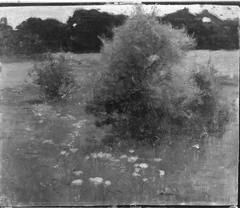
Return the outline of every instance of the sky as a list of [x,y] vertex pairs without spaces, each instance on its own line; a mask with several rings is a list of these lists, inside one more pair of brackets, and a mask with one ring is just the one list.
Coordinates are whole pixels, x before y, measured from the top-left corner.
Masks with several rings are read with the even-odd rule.
[[[103,11],[116,14],[125,14],[129,15],[132,11],[132,5],[117,5],[109,4],[107,5],[99,5],[95,6],[91,5],[85,6],[36,6],[14,7],[0,7],[0,17],[7,17],[8,21],[8,24],[14,28],[22,22],[30,17],[37,17],[43,19],[54,18],[64,23],[67,21],[70,16],[72,16],[74,11],[78,9],[99,9],[99,11]],[[176,5],[170,4],[172,5],[160,5],[156,6],[160,16],[162,16],[166,14],[171,13],[184,8],[189,8],[190,13],[199,13],[203,10],[206,9],[221,19],[225,19],[229,18],[231,19],[239,17],[239,6],[229,6],[207,5],[197,5],[199,4],[191,5]],[[154,5],[145,5],[146,11],[150,10]]]

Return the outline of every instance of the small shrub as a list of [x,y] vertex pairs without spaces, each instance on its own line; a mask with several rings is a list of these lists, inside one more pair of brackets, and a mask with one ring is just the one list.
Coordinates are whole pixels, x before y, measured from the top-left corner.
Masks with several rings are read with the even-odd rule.
[[[223,87],[222,86],[216,71],[213,67],[209,65],[205,67],[201,65],[199,70],[193,70],[191,77],[196,84],[199,89],[200,89],[199,94],[189,105],[188,108],[196,115],[202,126],[204,126],[206,130],[209,134],[217,133],[219,137],[225,132],[227,124],[229,123],[232,116],[230,112],[229,106],[224,103],[221,93]],[[201,100],[201,102],[196,103],[196,99]]]
[[76,86],[73,73],[71,71],[70,67],[66,62],[64,56],[61,56],[57,58],[55,58],[49,53],[48,53],[43,56],[44,58],[41,62],[36,62],[34,66],[32,71],[30,72],[30,76],[33,77],[34,81],[35,84],[39,85],[40,93],[40,97],[47,101],[52,100],[58,100],[68,96],[72,93]]

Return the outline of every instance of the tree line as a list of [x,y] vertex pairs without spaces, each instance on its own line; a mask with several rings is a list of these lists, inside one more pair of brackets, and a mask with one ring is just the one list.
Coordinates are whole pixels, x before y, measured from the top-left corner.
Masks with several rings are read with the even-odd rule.
[[[77,53],[96,52],[100,51],[102,43],[99,37],[104,36],[104,38],[110,39],[114,36],[112,29],[121,25],[125,22],[128,17],[122,14],[118,15],[110,14],[106,12],[101,12],[95,9],[89,10],[79,9],[81,10],[76,10],[66,23],[63,23],[55,19],[44,19],[31,17],[19,24],[15,30],[10,26],[8,24],[6,18],[1,18],[0,29],[0,55],[15,55],[41,53],[49,51],[52,52],[57,52],[61,51]],[[200,49],[217,50],[221,49],[232,50],[239,48],[239,42],[238,31],[239,21],[238,19],[230,20],[221,20],[205,10],[201,13],[197,15],[191,14],[188,9],[184,9],[158,18],[159,22],[171,23],[174,28],[180,28],[184,27],[189,35],[193,36],[197,41],[196,49]],[[212,20],[206,22],[202,21],[204,17]]]
[[5,55],[14,54],[28,54],[48,52],[70,51],[75,53],[92,52],[100,52],[101,43],[99,36],[103,35],[108,38],[112,38],[113,35],[112,28],[123,24],[126,18],[126,15],[115,15],[104,12],[100,12],[97,10],[82,10],[76,10],[66,23],[63,23],[55,19],[47,19],[43,20],[40,18],[31,17],[17,26],[15,30],[4,21],[1,21],[0,30],[0,55],[7,54]]
[[212,14],[207,10],[203,10],[200,14],[194,15],[186,8],[170,14],[158,19],[162,22],[167,22],[171,23],[174,28],[180,28],[184,27],[187,31],[188,34],[192,36],[196,39],[197,43],[196,49],[218,50],[222,49],[229,50],[234,50],[239,48],[239,32],[238,34],[239,26],[239,18],[222,20]]

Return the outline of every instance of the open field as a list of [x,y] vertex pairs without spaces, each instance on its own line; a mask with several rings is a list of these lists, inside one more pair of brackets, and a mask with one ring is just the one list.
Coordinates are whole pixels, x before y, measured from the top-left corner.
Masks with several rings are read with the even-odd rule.
[[227,75],[231,76],[232,77],[239,74],[238,67],[239,69],[239,51],[223,51],[225,50],[215,51],[200,50],[198,51],[190,51],[187,56],[190,59],[195,59],[197,63],[204,64],[202,65],[207,65],[207,64],[210,58],[210,63],[218,70],[220,74]]
[[[28,70],[33,66],[32,62],[13,63],[3,63],[3,70],[0,85],[1,94],[0,107],[0,136],[0,205],[41,205],[118,204],[207,204],[237,204],[237,194],[239,124],[238,117],[238,106],[231,105],[232,111],[236,112],[236,119],[230,124],[228,129],[222,138],[210,138],[203,144],[198,144],[181,137],[175,142],[153,148],[149,146],[136,148],[123,146],[116,150],[99,145],[99,141],[103,138],[108,128],[97,129],[94,124],[95,118],[91,115],[87,115],[84,110],[84,100],[89,96],[85,86],[69,100],[56,103],[44,104],[38,96],[36,89],[25,83],[25,81],[32,82],[27,75]],[[238,51],[191,51],[187,57],[204,64],[208,62],[210,52],[212,64],[224,75],[239,77],[239,62]],[[65,56],[73,66],[76,73],[76,77],[79,82],[86,81],[89,77],[101,70],[100,54],[83,54],[79,55],[67,53]],[[222,94],[225,98],[225,102],[229,105],[239,99],[237,86],[225,86]],[[187,58],[184,62],[189,63]]]
[[[197,51],[192,51],[188,52],[187,56],[184,62],[191,68],[190,60],[194,59],[199,64],[207,65],[210,57],[210,63],[220,72],[218,73],[224,75],[228,75],[231,77],[235,76],[239,77],[239,51],[215,51],[199,50]],[[3,66],[3,71],[0,78],[1,80],[0,84],[0,88],[7,87],[16,86],[24,83],[28,71],[33,65],[34,61],[26,61],[22,62],[21,60],[13,58],[12,63],[10,58],[2,60]],[[67,60],[73,60],[73,64],[76,68],[80,66],[76,64],[76,60],[82,62],[85,67],[91,68],[91,64],[97,66],[101,59],[100,53],[81,54],[65,53],[57,53],[56,56],[63,54]]]

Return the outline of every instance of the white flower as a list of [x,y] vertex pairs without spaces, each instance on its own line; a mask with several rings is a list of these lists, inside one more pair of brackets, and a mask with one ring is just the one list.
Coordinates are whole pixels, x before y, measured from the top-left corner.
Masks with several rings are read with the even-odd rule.
[[80,179],[78,179],[73,181],[72,180],[71,185],[75,185],[79,186],[82,185],[83,181]]
[[75,153],[79,150],[77,148],[73,148],[69,150],[73,153]]
[[123,155],[118,158],[122,159],[127,158],[127,155]]
[[51,140],[45,140],[41,143],[46,144],[53,144],[53,141]]
[[132,156],[128,158],[128,162],[134,162],[139,158],[136,156]]
[[159,162],[163,160],[160,158],[154,158],[154,162]]
[[72,125],[78,128],[81,128],[81,126],[83,123],[84,122],[80,121]]
[[97,157],[102,158],[103,157],[103,153],[101,152],[100,151],[97,155]]
[[75,136],[79,136],[80,135],[78,131],[72,131],[72,132]]
[[105,181],[104,183],[104,187],[110,186],[111,184],[111,182],[109,181]]
[[195,144],[197,145],[194,145],[192,146],[198,149],[199,149],[199,144]]
[[132,149],[128,151],[131,153],[133,153],[135,151]]
[[80,171],[74,171],[73,174],[77,176],[81,176],[79,175],[83,174],[83,172],[79,170]]
[[103,178],[97,177],[93,178],[89,178],[90,182],[95,186],[97,186],[103,183]]
[[103,156],[104,159],[108,159],[112,157],[113,156],[109,153],[104,153]]
[[62,152],[59,154],[64,155],[68,152],[64,151],[60,151]]
[[108,159],[113,162],[120,162],[120,160],[118,159],[114,159],[116,158],[112,157]]
[[138,165],[137,163],[132,166],[135,167],[135,168],[140,166],[139,165],[139,163]]
[[85,160],[87,160],[91,157],[87,156],[86,155]]
[[136,173],[138,173],[141,169],[136,167],[135,170]]
[[72,120],[76,120],[74,119],[76,118],[70,115],[67,116],[67,117]]
[[140,47],[135,46],[133,47],[135,48],[140,51],[142,50],[139,48]]
[[71,148],[72,148],[73,144],[72,146],[72,142],[70,142],[70,143],[66,145]]
[[156,55],[152,55],[147,59],[152,62],[159,59],[159,56]]
[[141,175],[135,172],[132,174],[132,175],[136,177],[139,176]]
[[97,157],[104,159],[108,159],[111,158],[111,154],[107,153],[105,153],[99,152],[97,155]]
[[70,153],[65,153],[66,158],[68,156],[69,156]]
[[95,153],[91,153],[91,155],[93,158],[97,158],[97,154]]
[[66,119],[69,117],[62,116],[59,118]]
[[141,167],[143,169],[149,168],[147,167],[149,166],[145,163],[142,163],[138,166]]
[[165,175],[165,171],[161,170],[159,170],[159,173],[160,177],[164,176]]
[[144,182],[148,181],[148,178],[145,178],[141,180],[145,181]]
[[82,124],[85,124],[83,123],[87,121],[85,118],[84,120],[80,120],[80,121],[72,125],[78,128],[80,128]]

